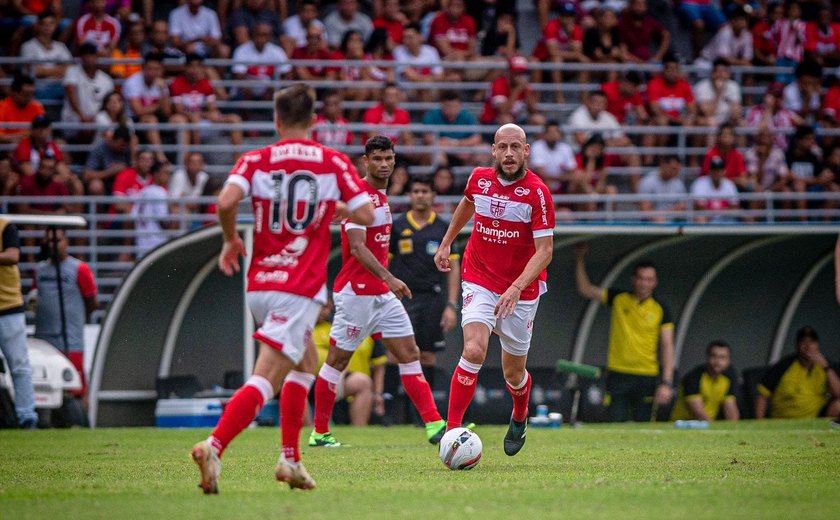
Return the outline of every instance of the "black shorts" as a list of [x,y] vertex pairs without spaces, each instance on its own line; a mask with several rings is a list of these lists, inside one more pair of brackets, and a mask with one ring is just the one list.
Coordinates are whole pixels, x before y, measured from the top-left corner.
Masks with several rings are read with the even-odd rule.
[[445,295],[437,293],[414,293],[411,299],[406,298],[402,300],[414,329],[415,339],[420,351],[431,352],[438,352],[444,350],[445,346],[444,335],[440,323],[443,312],[446,307],[446,300]]

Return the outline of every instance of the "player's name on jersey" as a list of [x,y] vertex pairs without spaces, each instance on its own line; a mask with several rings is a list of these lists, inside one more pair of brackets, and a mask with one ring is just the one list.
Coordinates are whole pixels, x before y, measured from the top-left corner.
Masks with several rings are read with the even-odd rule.
[[283,160],[295,159],[313,162],[323,162],[323,151],[320,147],[298,143],[290,143],[271,147],[270,162],[279,162]]

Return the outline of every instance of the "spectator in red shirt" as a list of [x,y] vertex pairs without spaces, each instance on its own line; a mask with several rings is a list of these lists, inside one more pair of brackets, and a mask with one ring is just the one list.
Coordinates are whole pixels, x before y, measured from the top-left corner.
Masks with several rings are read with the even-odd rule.
[[335,90],[331,90],[324,93],[322,100],[322,111],[317,116],[315,126],[312,132],[312,139],[321,144],[333,148],[341,149],[354,143],[354,134],[345,127],[350,122],[343,116],[342,99],[341,93]]
[[[20,177],[18,195],[25,197],[61,197],[68,196],[69,192],[64,184],[56,180],[56,159],[51,148],[46,148],[34,175]],[[66,213],[66,210],[61,203],[49,202],[42,203],[23,202],[18,205],[19,213],[44,214]]]
[[619,80],[602,83],[601,88],[607,99],[607,111],[614,115],[619,123],[630,125],[647,125],[650,116],[646,108],[639,88],[642,83],[642,76],[637,72],[631,70],[624,74]]
[[[382,92],[382,102],[366,110],[363,116],[363,123],[381,126],[372,132],[389,137],[394,144],[405,145],[411,145],[415,141],[410,131],[400,128],[411,123],[410,117],[407,111],[398,106],[402,95],[401,90],[396,84],[390,83],[385,85]],[[362,133],[362,142],[366,142],[370,132],[366,131]]]
[[115,18],[107,14],[105,10],[106,0],[90,0],[88,4],[90,11],[79,18],[76,23],[76,43],[92,42],[97,47],[100,57],[110,57],[120,40],[121,34],[121,23]]
[[[33,78],[27,75],[19,74],[14,77],[9,95],[0,102],[0,123],[23,123],[30,124],[36,116],[43,115],[45,111],[43,105],[34,99],[35,88]],[[0,132],[0,143],[17,143],[26,136],[28,132],[27,128],[2,128]]]
[[[215,92],[205,73],[202,56],[191,54],[187,58],[184,74],[177,77],[170,86],[170,95],[174,110],[174,114],[170,121],[175,122],[177,116],[190,123],[198,125],[206,125],[216,123],[238,125],[242,122],[241,117],[236,114],[224,114],[217,108]],[[229,130],[231,143],[235,148],[234,159],[238,158],[239,153],[238,149],[242,143],[242,131],[238,129]],[[182,141],[188,144],[200,144],[202,139],[202,131],[198,130],[187,131]]]
[[382,4],[382,14],[373,19],[373,24],[374,28],[381,28],[386,30],[393,45],[398,45],[402,43],[403,31],[404,27],[410,23],[407,16],[401,10],[399,0],[385,0]]
[[490,87],[489,97],[485,100],[483,111],[480,120],[483,124],[493,124],[520,123],[525,121],[528,115],[537,113],[538,94],[529,86],[527,73],[528,67],[528,62],[526,58],[517,55],[512,57],[508,61],[508,74],[493,81]]
[[[532,56],[536,61],[558,64],[566,62],[584,63],[591,61],[583,54],[583,29],[576,21],[577,13],[574,3],[566,2],[560,6],[559,17],[548,22],[543,31],[542,37],[535,48]],[[558,85],[562,84],[562,73],[558,67],[549,72],[550,81]],[[555,101],[559,103],[564,101],[563,91],[557,90]],[[589,78],[583,73],[578,75],[580,82],[586,82]],[[540,77],[539,71],[535,71],[533,81],[539,81]]]
[[[83,186],[78,177],[72,174],[65,160],[64,155],[57,142],[53,140],[50,127],[51,123],[47,117],[42,115],[33,119],[30,136],[23,139],[14,150],[13,157],[16,169],[24,176],[30,176],[35,174],[39,167],[41,158],[49,149],[56,162],[56,180],[65,184],[70,194],[76,196],[84,194]],[[79,207],[68,207],[68,211],[80,211]]]
[[840,23],[835,22],[831,9],[826,4],[819,7],[817,20],[806,23],[806,36],[805,49],[809,57],[823,66],[836,67],[840,62]]
[[[465,0],[449,0],[448,4],[445,9],[439,12],[432,20],[428,39],[430,44],[437,48],[443,61],[464,62],[476,59],[477,53],[477,30],[475,20],[465,12]],[[469,71],[452,69],[447,69],[453,73],[458,72],[461,80],[466,79],[477,80],[487,72],[476,69]]]
[[720,125],[717,137],[716,144],[709,149],[704,158],[702,168],[702,174],[706,176],[709,172],[711,161],[713,157],[719,157],[723,159],[725,163],[725,176],[734,182],[740,191],[747,191],[747,170],[744,158],[740,151],[736,147],[736,136],[734,126],[728,123]]
[[[295,48],[292,54],[292,60],[335,60],[335,56],[332,52],[328,51],[323,40],[323,30],[321,26],[314,24],[310,24],[306,29],[306,45]],[[294,73],[297,79],[306,81],[311,80],[335,80],[338,76],[338,68],[333,66],[301,66],[299,65],[294,67]]]
[[625,62],[636,63],[657,63],[661,61],[667,52],[671,41],[670,33],[654,18],[648,13],[647,0],[632,0],[620,18],[618,27],[621,45],[622,57]]
[[660,126],[690,126],[696,123],[697,109],[691,85],[683,78],[680,65],[676,57],[671,55],[663,59],[663,74],[653,77],[648,84],[648,98],[654,121]]

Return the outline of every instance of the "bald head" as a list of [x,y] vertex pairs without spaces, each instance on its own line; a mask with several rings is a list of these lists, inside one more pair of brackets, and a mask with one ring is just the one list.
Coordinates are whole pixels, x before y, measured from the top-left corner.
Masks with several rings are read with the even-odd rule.
[[502,136],[510,138],[510,137],[517,138],[524,143],[526,140],[526,136],[524,131],[521,127],[517,125],[512,123],[502,125],[495,134],[494,138],[494,142],[498,142]]

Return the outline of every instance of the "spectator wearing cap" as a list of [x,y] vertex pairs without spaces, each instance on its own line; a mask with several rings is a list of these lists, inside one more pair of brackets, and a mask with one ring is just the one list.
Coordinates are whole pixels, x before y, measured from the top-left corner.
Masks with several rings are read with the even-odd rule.
[[738,190],[734,182],[724,176],[726,165],[724,159],[719,156],[713,156],[709,162],[709,173],[694,180],[690,188],[695,210],[701,212],[694,220],[698,223],[729,223],[734,222],[734,218],[725,214],[739,208]]
[[187,0],[184,4],[171,11],[169,15],[169,32],[173,45],[186,54],[197,54],[207,57],[225,59],[230,56],[230,48],[222,42],[222,33],[218,16],[216,12],[204,6],[204,0]]
[[514,55],[508,61],[508,73],[504,76],[497,78],[491,83],[489,95],[485,101],[483,110],[480,120],[483,124],[493,124],[520,123],[524,122],[529,114],[537,113],[538,93],[531,88],[528,81],[528,61],[524,56]]
[[[393,51],[394,61],[399,64],[397,68],[397,75],[401,84],[410,89],[410,84],[421,83],[438,82],[444,80],[444,70],[441,64],[440,54],[436,48],[423,42],[421,28],[415,24],[410,24],[405,27],[402,34],[403,43],[395,47]],[[432,97],[432,91],[428,89],[417,90],[415,96],[426,101],[430,101]]]
[[754,54],[753,49],[753,35],[749,29],[749,15],[747,11],[748,6],[737,6],[729,14],[729,21],[721,27],[700,53],[696,64],[711,64],[719,60],[724,60],[728,65],[748,66],[752,64]]
[[715,33],[726,21],[726,17],[716,3],[711,0],[681,0],[676,7],[676,12],[683,21],[692,28],[692,44],[695,57],[699,54],[702,48],[706,30],[708,29]]
[[[46,116],[40,115],[33,120],[29,136],[19,142],[12,155],[15,169],[24,177],[33,176],[38,171],[42,157],[47,156],[55,159],[55,179],[65,185],[70,195],[79,196],[84,194],[82,182],[69,169],[63,153],[58,143],[52,139],[51,128],[51,123]],[[68,205],[68,211],[79,211],[80,207]]]
[[122,28],[120,21],[105,12],[106,0],[88,0],[89,12],[81,16],[77,21],[75,27],[76,42],[80,45],[87,42],[92,43],[95,47],[97,52],[103,57],[109,57],[120,40]]
[[[583,54],[583,29],[577,22],[577,10],[572,2],[565,2],[560,5],[558,17],[549,21],[545,26],[540,39],[537,43],[532,54],[532,60],[547,63],[558,65],[565,62],[574,62],[581,63],[591,61]],[[561,85],[563,78],[559,65],[548,72],[548,79],[557,85]],[[562,90],[556,90],[555,101],[559,103],[565,102]],[[532,81],[539,82],[545,76],[539,71],[534,71]],[[587,77],[583,74],[578,76],[583,81],[587,81]]]
[[631,0],[627,8],[619,19],[619,34],[623,60],[632,63],[660,63],[670,47],[671,37],[666,28],[648,13],[647,0]]
[[[447,6],[435,15],[429,28],[428,43],[436,47],[443,61],[458,62],[473,61],[478,57],[477,40],[477,25],[475,19],[466,12],[464,0],[450,0]],[[455,69],[447,68],[446,74],[450,81],[467,80],[477,81],[485,78],[487,70],[477,69]]]
[[821,107],[821,90],[822,68],[817,62],[806,60],[796,66],[794,74],[795,80],[783,88],[784,107],[795,112],[806,121],[813,124],[817,121]]
[[[96,47],[90,43],[83,43],[80,48],[80,63],[72,66],[66,72],[63,83],[65,92],[65,100],[62,112],[62,121],[66,123],[93,123],[106,95],[114,90],[114,83],[112,78],[98,67],[99,58]],[[77,139],[89,142],[94,134],[93,130],[70,129],[66,134],[69,139]]]
[[739,126],[742,116],[742,99],[740,85],[731,78],[730,63],[723,59],[716,59],[712,69],[711,75],[694,85],[693,91],[700,115],[705,119],[707,126],[718,126],[724,123],[730,123],[735,126]]
[[744,123],[746,127],[756,129],[768,129],[773,133],[775,145],[785,151],[788,147],[788,136],[786,132],[793,131],[803,120],[799,115],[784,107],[782,100],[784,89],[784,85],[778,82],[774,82],[769,85],[761,103],[752,107],[747,113]]
[[[45,113],[43,105],[34,99],[35,87],[33,77],[19,73],[13,79],[9,96],[0,101],[0,123],[22,123],[29,126],[34,118]],[[28,134],[28,126],[19,128],[0,128],[0,143],[17,143]]]
[[811,21],[806,24],[806,40],[805,44],[806,56],[823,66],[836,67],[840,62],[840,23],[835,22],[831,8],[824,4],[819,7],[816,21]]
[[38,14],[38,20],[34,27],[34,37],[23,44],[21,48],[20,56],[33,64],[29,72],[39,81],[35,93],[36,100],[59,100],[63,99],[64,94],[61,82],[72,56],[69,50],[63,42],[55,40],[53,36],[58,25],[58,18],[52,10],[47,9]]
[[757,419],[772,418],[814,418],[820,416],[837,416],[840,412],[840,380],[836,371],[821,351],[818,333],[812,327],[807,326],[797,330],[795,352],[782,358],[769,368],[758,387],[758,394],[755,401],[755,415]]
[[[56,180],[57,173],[56,169],[57,159],[52,149],[47,147],[40,156],[38,167],[33,175],[24,176],[20,178],[18,195],[22,197],[68,197],[69,192],[65,184]],[[41,203],[28,201],[18,204],[19,213],[36,214],[45,214],[66,213],[66,208],[59,202],[47,202]]]

